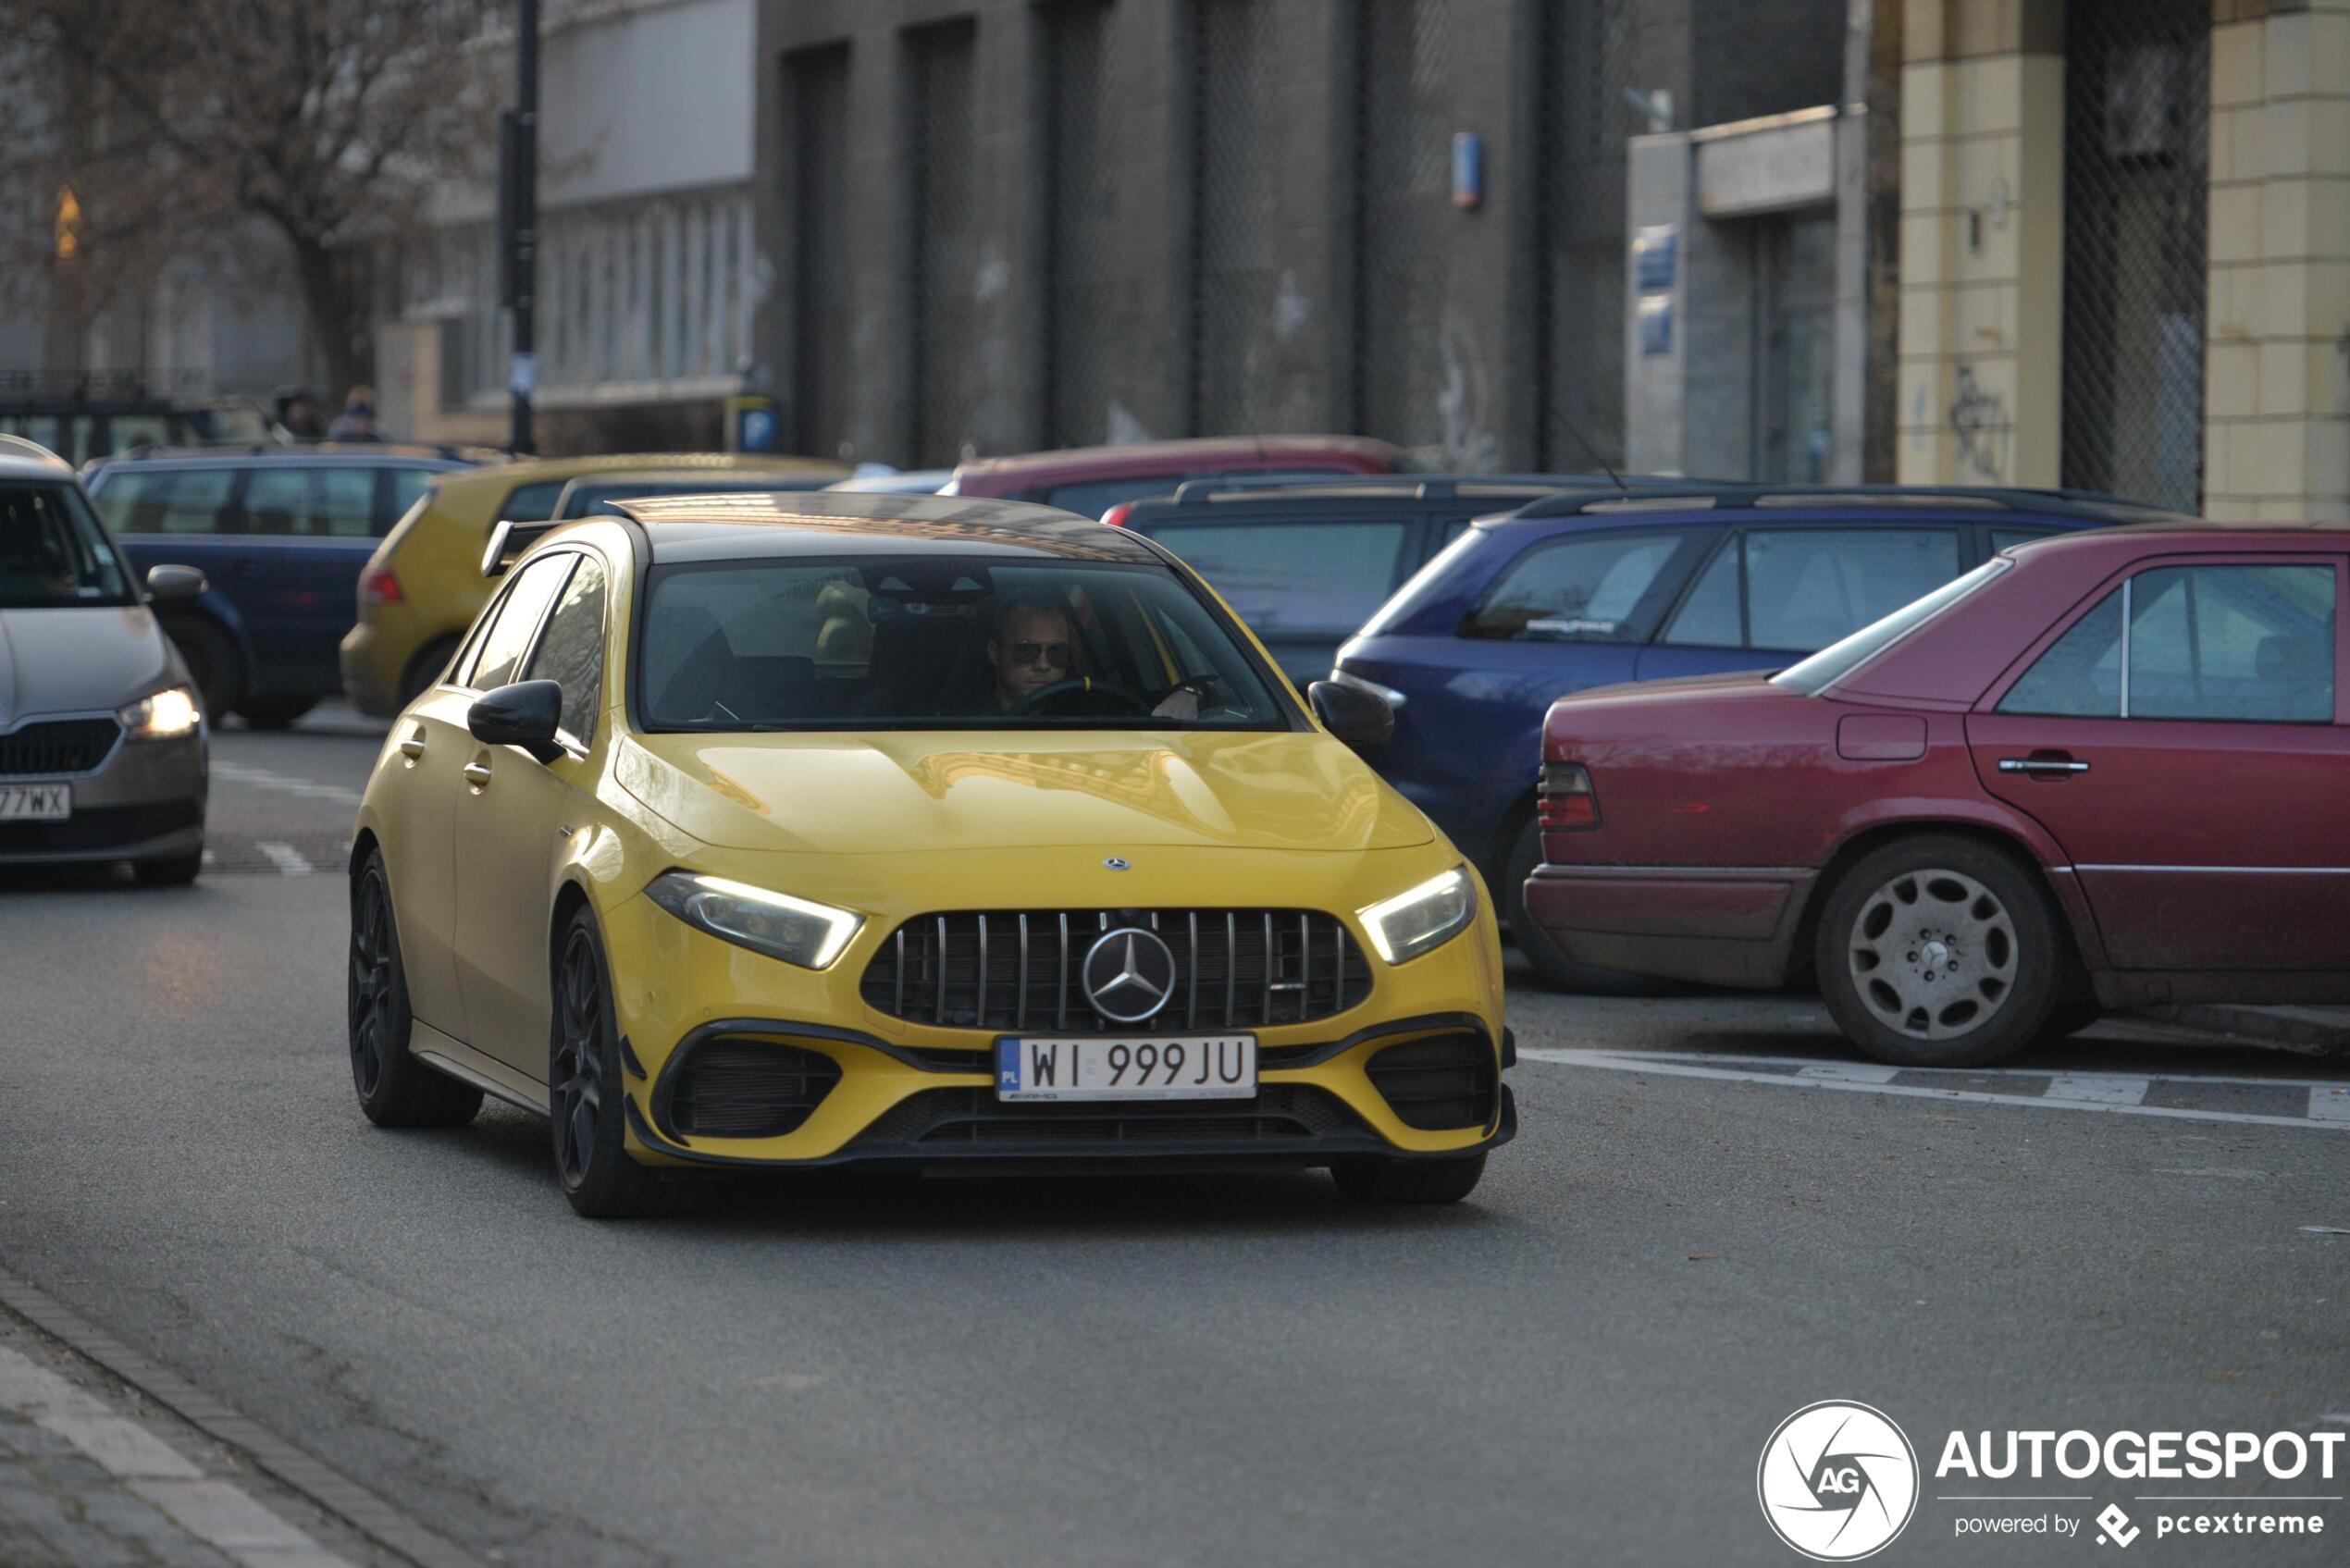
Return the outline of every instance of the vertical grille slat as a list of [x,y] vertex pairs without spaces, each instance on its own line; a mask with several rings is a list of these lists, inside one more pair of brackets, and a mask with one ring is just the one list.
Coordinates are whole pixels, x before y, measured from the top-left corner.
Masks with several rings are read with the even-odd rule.
[[[1055,1030],[1093,1034],[1125,1028],[1160,1033],[1198,1031],[1202,1026],[1250,1030],[1311,1021],[1344,1011],[1370,994],[1370,970],[1366,954],[1336,915],[1307,909],[993,910],[927,913],[903,923],[873,956],[861,981],[861,996],[875,1010],[915,1023],[949,1028],[1025,1031],[1033,1013],[1041,1029],[1047,1010]],[[1159,932],[1175,961],[1177,994],[1156,1019],[1123,1027],[1098,1018],[1084,994],[1082,960],[1098,933],[1131,924]],[[1223,995],[1219,1019],[1214,997],[1218,984]]]

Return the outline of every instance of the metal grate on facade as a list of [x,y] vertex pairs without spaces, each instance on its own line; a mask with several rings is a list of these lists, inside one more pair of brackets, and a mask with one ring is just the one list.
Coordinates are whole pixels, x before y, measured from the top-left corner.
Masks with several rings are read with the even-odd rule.
[[1358,270],[1353,378],[1358,431],[1424,451],[1441,466],[1491,466],[1495,453],[1481,449],[1470,423],[1485,412],[1462,408],[1461,388],[1448,384],[1447,359],[1461,357],[1447,338],[1446,306],[1450,279],[1441,265],[1450,219],[1450,152],[1454,110],[1447,80],[1455,20],[1452,0],[1362,0],[1356,10],[1354,250]]
[[936,24],[907,34],[910,164],[907,297],[911,351],[907,396],[912,417],[908,448],[915,466],[950,466],[964,457],[974,410],[980,357],[980,223],[975,192],[974,25],[967,19]]
[[1275,171],[1280,154],[1273,71],[1279,61],[1271,0],[1194,0],[1192,9],[1193,92],[1190,172],[1192,191],[1189,429],[1195,434],[1254,434],[1277,427],[1278,195]]
[[2211,6],[2205,0],[2072,0],[2066,8],[2065,224],[2061,477],[2066,486],[2104,491],[2190,513],[2200,510],[2204,366],[2208,280]]
[[853,310],[850,266],[854,248],[845,242],[850,204],[847,156],[849,49],[841,43],[794,55],[785,65],[791,145],[789,200],[785,204],[793,275],[792,451],[831,456],[850,439]]
[[1630,0],[1550,0],[1539,9],[1542,90],[1536,95],[1542,144],[1537,220],[1540,239],[1537,278],[1538,401],[1535,440],[1540,467],[1588,471],[1597,460],[1618,465],[1624,459],[1626,230],[1627,141],[1646,124],[1628,105],[1633,42]]
[[1063,0],[1040,11],[1045,73],[1043,87],[1045,241],[1044,426],[1048,445],[1091,445],[1112,439],[1109,409],[1121,401],[1121,384],[1139,356],[1120,328],[1118,283],[1126,273],[1133,238],[1119,202],[1121,186],[1119,136],[1124,122],[1112,100],[1117,14],[1109,0]]

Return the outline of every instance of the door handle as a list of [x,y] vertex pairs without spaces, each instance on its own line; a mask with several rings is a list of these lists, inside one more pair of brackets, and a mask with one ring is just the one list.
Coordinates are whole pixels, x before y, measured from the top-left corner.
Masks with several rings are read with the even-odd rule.
[[426,739],[421,734],[415,734],[402,739],[398,744],[398,748],[404,757],[413,760],[422,757],[426,749]]
[[476,790],[485,789],[491,781],[491,770],[489,764],[483,761],[476,761],[466,764],[462,770],[463,777]]
[[2067,776],[2090,772],[2090,763],[2067,757],[2036,755],[2023,758],[2005,758],[1998,760],[1998,770],[2003,772],[2034,775]]

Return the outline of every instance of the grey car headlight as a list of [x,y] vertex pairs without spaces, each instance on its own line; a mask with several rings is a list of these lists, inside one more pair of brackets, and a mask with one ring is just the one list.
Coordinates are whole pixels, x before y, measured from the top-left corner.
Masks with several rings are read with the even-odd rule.
[[1373,945],[1387,963],[1399,965],[1429,951],[1465,930],[1474,920],[1478,907],[1475,883],[1465,867],[1456,867],[1403,893],[1356,911]]
[[173,687],[154,693],[118,710],[118,716],[131,738],[171,738],[193,733],[201,720],[201,710],[193,691],[184,687]]
[[722,878],[673,870],[657,878],[647,889],[648,896],[666,910],[709,934],[797,966],[822,970],[837,958],[864,922],[861,915]]

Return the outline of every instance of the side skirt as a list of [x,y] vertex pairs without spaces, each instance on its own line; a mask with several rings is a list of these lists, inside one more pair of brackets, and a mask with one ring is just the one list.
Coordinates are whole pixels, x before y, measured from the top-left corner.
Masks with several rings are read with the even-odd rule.
[[543,1117],[550,1114],[547,1087],[421,1021],[412,1021],[410,1053],[435,1069],[479,1089],[496,1098]]

